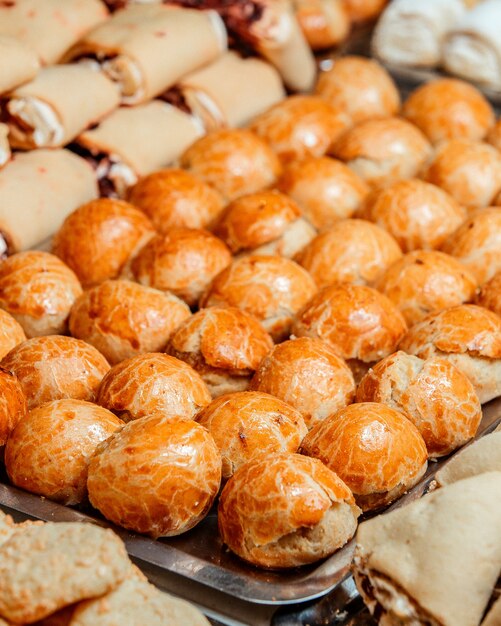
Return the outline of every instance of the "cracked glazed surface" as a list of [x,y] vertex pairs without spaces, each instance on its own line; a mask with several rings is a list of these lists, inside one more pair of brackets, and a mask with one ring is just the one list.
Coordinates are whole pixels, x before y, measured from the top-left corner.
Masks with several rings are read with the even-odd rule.
[[144,214],[127,202],[108,198],[100,198],[81,206],[68,216],[55,236],[52,246],[53,253],[63,260],[76,274],[85,288],[92,287],[108,279],[117,278],[128,261],[146,242],[154,233],[153,225]]
[[32,524],[21,532],[16,532],[0,549],[0,614],[18,624],[35,622],[68,605],[87,598],[103,595],[115,587],[130,574],[131,566],[124,544],[112,531],[89,523],[47,523],[43,524]]
[[208,512],[218,492],[221,478],[221,456],[213,439],[206,429],[192,421],[172,421],[159,416],[151,416],[129,423],[108,441],[92,458],[89,466],[88,487],[90,502],[109,520],[128,529],[155,537],[177,535],[195,526]]
[[501,316],[501,271],[498,271],[488,282],[484,284],[477,298],[477,304],[486,308]]
[[305,218],[311,222],[316,229],[321,230],[331,227],[341,218],[349,218],[361,206],[367,195],[369,190],[365,182],[341,161],[327,157],[307,158],[301,161],[291,163],[285,170],[278,184],[278,188],[284,193],[290,196],[300,207]]
[[92,346],[80,340],[69,337],[54,335],[29,339],[18,345],[5,356],[1,362],[1,367],[15,374],[22,386],[30,409],[52,400],[71,398],[91,401],[95,399],[98,387],[103,377],[110,367],[103,355]]
[[21,325],[17,322],[13,316],[0,308],[0,359],[4,357],[8,352],[21,343],[26,340],[26,335]]
[[465,375],[448,361],[438,356],[423,360],[399,351],[376,364],[363,378],[357,389],[357,402],[380,402],[402,412],[413,422],[420,432],[426,444],[430,457],[438,457],[449,453],[463,445],[475,435],[482,415],[480,402],[473,386]]
[[[167,353],[187,362],[197,371],[208,385],[213,396],[232,391],[244,391],[248,386],[250,378],[262,359],[274,345],[272,339],[255,317],[244,311],[233,307],[210,307],[199,311],[183,323],[171,337],[166,349]],[[227,388],[233,383],[239,387],[235,389]]]
[[446,242],[442,249],[446,252],[457,258],[471,271],[475,274],[479,285],[482,285],[501,270],[501,208],[488,208],[474,211],[468,218],[451,236]]
[[327,343],[315,338],[301,337],[284,342],[274,347],[261,362],[251,382],[250,389],[272,394],[297,409],[302,415],[309,428],[332,413],[348,405],[353,401],[355,393],[355,383],[350,369],[346,364]]
[[[276,241],[276,253],[286,257],[294,254],[283,255],[284,246],[283,239],[289,227],[301,218],[301,211],[295,202],[290,198],[276,190],[269,190],[243,196],[228,205],[213,232],[225,242],[233,254],[243,251],[252,251],[259,247]],[[282,240],[282,244],[278,240]]]
[[27,401],[21,385],[15,375],[5,370],[0,368],[0,446],[6,445],[5,444],[15,426],[27,413]]
[[306,38],[309,45],[314,51],[327,49],[342,43],[349,33],[350,29],[350,21],[343,0],[294,0],[292,3],[295,10],[296,18]]
[[375,223],[388,231],[396,240],[404,252],[408,252],[418,249],[430,249],[439,248],[444,242],[462,223],[466,217],[466,210],[453,199],[448,193],[436,186],[417,179],[411,179],[394,183],[385,189],[381,190],[369,199],[358,215]]
[[184,302],[172,294],[124,280],[108,280],[86,292],[77,300],[71,311],[69,326],[72,335],[93,345],[113,364],[139,354],[163,350],[172,332],[187,318],[191,315],[189,308]]
[[200,301],[202,307],[229,305],[237,307],[255,316],[276,341],[285,340],[289,335],[294,315],[307,303],[317,290],[315,283],[307,271],[293,261],[280,257],[252,255],[237,259],[216,277]]
[[153,413],[160,413],[167,417],[179,417],[190,418],[199,410],[211,402],[211,396],[205,384],[197,372],[184,362],[162,353],[147,353],[123,361],[112,368],[103,379],[99,388],[96,402],[106,408],[112,411],[125,421],[141,418]]
[[216,399],[209,405],[200,411],[196,417],[197,422],[207,428],[213,437],[222,455],[222,479],[228,479],[243,464],[262,453],[296,452],[308,430],[300,413],[295,409],[281,400],[266,393],[253,391],[226,394]]
[[65,504],[78,504],[86,498],[87,490],[86,486],[88,462],[99,444],[104,441],[124,424],[109,411],[94,404],[80,400],[64,399],[47,403],[30,411],[18,424],[9,438],[5,453],[5,464],[9,478],[14,485],[25,490]]
[[382,188],[398,180],[411,178],[417,175],[431,156],[432,148],[428,141],[418,128],[402,119],[393,117],[369,120],[360,123],[349,130],[337,141],[332,151],[333,155],[343,161],[373,188]]
[[463,139],[482,140],[494,122],[494,113],[492,107],[480,91],[468,83],[460,80],[447,78],[432,81],[415,89],[403,105],[402,113],[404,117],[414,124],[435,144],[448,139]]
[[498,120],[490,130],[485,140],[496,148],[501,151],[501,120]]
[[[221,495],[218,513],[219,529],[224,542],[241,557],[255,564],[270,567],[289,567],[311,562],[329,554],[350,539],[355,529],[358,513],[351,492],[341,479],[318,460],[295,454],[281,453],[272,455],[263,455],[241,466],[225,486]],[[323,539],[309,542],[308,533],[320,525],[334,508],[333,520],[328,520],[334,527],[336,523],[335,515],[337,507],[344,504],[348,505],[353,524],[351,533],[347,532],[340,545],[330,546],[329,530],[325,529]],[[288,539],[297,541],[297,547],[293,544],[280,546],[280,541]]]
[[377,361],[393,352],[407,329],[404,318],[389,298],[370,287],[359,285],[338,284],[321,289],[298,314],[293,325],[293,334],[300,336],[316,337],[327,342],[345,359],[356,359],[367,363]]
[[202,228],[210,227],[220,214],[223,208],[223,200],[217,191],[192,174],[183,170],[175,168],[166,168],[143,177],[129,192],[129,201],[143,211],[151,220],[158,232],[162,233],[173,227]]
[[248,193],[253,193],[272,186],[276,181],[281,171],[280,161],[269,145],[251,131],[242,129],[215,130],[198,140],[187,149],[180,159],[181,166],[185,168],[193,174],[216,189],[228,202]]
[[493,147],[485,143],[463,139],[455,139],[442,144],[437,148],[434,157],[424,173],[425,180],[442,188],[461,204],[470,209],[482,208],[492,204],[501,187],[501,154]]
[[350,122],[348,116],[341,110],[317,96],[307,95],[294,95],[276,104],[253,120],[250,127],[253,131],[270,145],[284,163],[303,159],[307,157],[320,157],[324,155],[338,138],[349,126]]
[[207,231],[183,228],[174,228],[161,235],[157,235],[140,251],[131,264],[131,273],[140,284],[164,291],[170,291],[183,300],[190,306],[196,305],[200,297],[215,276],[231,263],[232,257],[225,243]]
[[376,288],[387,296],[399,308],[409,327],[420,321],[429,314],[453,306],[472,301],[476,295],[477,285],[475,277],[462,263],[453,257],[442,252],[429,250],[417,250],[409,253],[391,265],[375,284]]
[[314,239],[296,256],[295,260],[311,274],[318,287],[324,287],[337,282],[344,282],[356,284],[372,284],[391,264],[402,256],[402,251],[397,243],[390,234],[378,226],[365,220],[357,219],[347,219],[338,221],[328,230],[320,234]]
[[416,483],[423,474],[427,465],[427,452],[424,440],[412,422],[399,411],[379,403],[365,402],[351,405],[337,412],[315,426],[303,440],[302,449],[303,453],[321,460],[344,481],[352,491],[359,505],[365,510],[386,504],[395,499]]
[[82,288],[77,277],[71,269],[57,257],[47,252],[35,251],[26,251],[15,254],[0,262],[0,307],[8,312],[20,323],[28,337],[56,334],[63,334],[67,329],[67,321],[72,305],[82,292]]
[[335,60],[333,66],[327,71],[321,73],[314,92],[346,113],[354,124],[370,119],[396,115],[400,108],[400,97],[397,87],[388,72],[375,60],[354,56],[346,56]]

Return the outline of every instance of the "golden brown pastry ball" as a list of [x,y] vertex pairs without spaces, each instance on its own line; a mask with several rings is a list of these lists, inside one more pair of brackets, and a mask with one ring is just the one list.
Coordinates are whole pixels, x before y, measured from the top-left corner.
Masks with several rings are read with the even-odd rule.
[[206,307],[227,305],[237,307],[255,316],[276,342],[289,338],[293,316],[307,303],[317,290],[315,283],[309,273],[292,260],[281,257],[252,255],[237,259],[216,277],[200,301],[201,307]]
[[465,207],[472,209],[485,207],[491,204],[501,188],[501,153],[491,146],[485,143],[462,139],[457,139],[444,143],[438,147],[432,160],[424,174],[425,180],[442,188]]
[[15,375],[5,370],[0,368],[0,446],[4,446],[19,420],[25,416],[27,412],[27,401],[20,383]]
[[17,425],[7,443],[5,454],[5,464],[9,478],[14,485],[25,490],[68,505],[77,504],[85,500],[87,493],[87,471],[89,461],[99,444],[107,439],[116,431],[122,427],[123,423],[109,411],[92,403],[73,399],[62,399],[47,403],[30,411]]
[[94,401],[99,384],[110,367],[103,355],[91,345],[71,337],[53,335],[45,337],[36,337],[25,341],[14,348],[1,361],[1,367],[17,376],[27,399],[29,409],[53,400],[69,398]]
[[357,56],[345,56],[335,60],[333,66],[327,71],[320,74],[315,90],[317,94],[330,103],[346,113],[354,124],[370,119],[376,118],[389,117],[397,114],[401,105],[399,92],[392,78],[382,65],[374,60]]
[[325,341],[343,358],[347,360],[357,381],[364,372],[368,364],[375,362],[394,352],[400,340],[407,330],[406,322],[397,307],[384,295],[370,287],[359,285],[338,284],[321,289],[299,313],[293,325],[292,334],[299,336],[315,337]]
[[221,494],[218,511],[218,525],[223,542],[241,558],[257,566],[276,569],[290,568],[314,562],[331,554],[348,542],[355,532],[360,511],[355,504],[352,493],[339,477],[319,461],[298,454],[281,453],[269,455],[263,455],[241,466],[227,483]]
[[183,322],[172,335],[166,349],[167,353],[188,363],[199,373],[207,385],[213,397],[236,391],[244,391],[248,388],[251,377],[261,361],[273,346],[273,340],[255,317],[246,312],[234,307],[211,307],[201,310]]
[[175,421],[154,415],[128,423],[102,446],[90,461],[87,484],[90,502],[109,520],[128,529],[155,537],[178,535],[191,529],[206,516],[218,492],[221,479],[221,456],[213,439],[206,429],[191,420]]
[[366,402],[351,405],[330,416],[312,429],[303,441],[302,447],[303,453],[319,459],[340,476],[352,491],[359,506],[365,511],[379,508],[392,502],[416,484],[424,474],[427,468],[427,451],[425,443],[417,428],[404,414],[384,404],[372,402]]
[[1,309],[0,310],[0,359],[2,359],[9,351],[22,342],[26,340],[26,335],[21,325],[16,321],[12,315]]
[[195,306],[203,292],[217,274],[231,263],[232,257],[226,245],[219,239],[207,231],[184,228],[174,228],[161,235],[157,235],[146,244],[131,263],[131,274],[136,281],[143,285],[163,291],[169,291],[186,302],[190,306]]
[[344,3],[352,22],[361,22],[374,19],[382,12],[388,1],[389,0],[343,0]]
[[270,190],[243,196],[229,204],[214,230],[215,234],[223,240],[234,254],[241,252],[251,252],[255,254],[266,254],[292,257],[304,247],[316,235],[316,231],[312,225],[302,217],[300,209],[292,199],[276,190]]
[[304,34],[309,45],[314,51],[327,49],[337,45],[343,41],[348,35],[350,30],[350,19],[342,0],[294,0],[293,5],[295,9],[296,18]]
[[224,129],[211,132],[197,141],[185,151],[180,160],[181,165],[193,174],[216,189],[227,202],[231,201],[243,195],[259,191],[270,187],[274,185],[281,172],[280,161],[269,145],[255,134],[245,129]]
[[72,308],[69,325],[71,334],[75,337],[83,340],[97,348],[112,365],[139,354],[163,350],[172,332],[191,314],[188,306],[176,296],[125,280],[106,281],[86,292],[80,297]]
[[491,105],[479,90],[467,82],[450,78],[443,78],[426,83],[414,90],[404,103],[402,113],[405,118],[417,126],[428,138],[434,144],[451,139],[482,140],[494,123],[494,113]]
[[501,317],[483,307],[467,304],[452,307],[430,315],[412,327],[403,338],[399,346],[401,350],[424,359],[436,356],[445,358],[463,372],[472,383],[482,404],[501,395]]
[[294,408],[277,398],[263,392],[238,392],[221,396],[199,412],[195,420],[206,428],[212,435],[222,455],[222,479],[229,479],[239,467],[253,458],[263,453],[296,452],[307,432],[307,428],[301,414]]
[[301,160],[307,157],[320,157],[325,154],[344,131],[348,128],[350,123],[347,115],[318,96],[306,95],[294,95],[278,103],[254,119],[250,127],[254,132],[269,144],[284,163]]
[[96,402],[113,412],[126,422],[155,413],[174,418],[191,418],[198,410],[211,403],[211,396],[207,387],[197,372],[185,362],[162,353],[147,353],[123,361],[112,368],[103,379],[99,388]]
[[501,271],[499,271],[486,283],[483,286],[478,296],[477,301],[478,304],[496,313],[501,316]]
[[399,308],[409,327],[421,320],[428,314],[456,305],[473,301],[478,286],[475,277],[462,263],[453,257],[442,252],[429,250],[418,250],[406,254],[403,258],[396,261],[375,283],[375,287],[387,296]]
[[417,179],[410,179],[396,182],[388,187],[373,194],[359,213],[360,216],[373,222],[385,229],[394,237],[404,252],[408,252],[419,249],[430,249],[439,248],[451,233],[459,227],[466,217],[466,210],[451,196],[439,187]]
[[349,218],[361,205],[370,190],[363,180],[341,162],[328,157],[311,158],[291,164],[285,171],[278,184],[280,190],[291,197],[302,209],[304,217],[318,230],[329,228],[338,220],[342,218]]
[[358,175],[373,188],[383,188],[399,180],[412,178],[418,174],[431,156],[432,149],[429,142],[419,129],[406,121],[395,117],[389,117],[380,119],[371,119],[360,123],[349,130],[337,141],[332,152],[334,156],[343,161]]
[[471,213],[467,220],[451,235],[442,248],[446,252],[459,259],[476,277],[480,286],[501,270],[501,208],[487,208]]
[[219,216],[224,206],[223,199],[215,189],[192,174],[181,169],[173,168],[166,168],[148,175],[141,179],[129,192],[129,201],[143,211],[150,219],[158,232],[163,233],[173,227],[202,228],[210,228]]
[[298,254],[295,260],[309,272],[319,287],[324,287],[337,282],[344,282],[356,284],[371,284],[394,262],[402,256],[402,251],[397,243],[390,234],[381,228],[365,220],[355,219],[339,220],[328,230],[320,234]]
[[490,130],[485,140],[492,145],[501,152],[501,117],[496,123]]
[[478,428],[482,415],[480,402],[473,386],[465,375],[444,358],[432,357],[426,360],[399,351],[375,364],[363,378],[357,390],[357,402],[380,402],[402,412],[417,427],[423,438],[427,447],[429,457],[434,458],[448,454],[464,444],[474,436]]
[[85,288],[91,287],[109,279],[117,278],[128,261],[154,233],[153,225],[144,213],[140,211],[127,202],[109,198],[100,198],[81,206],[68,216],[55,236],[52,246],[53,253],[63,260],[76,274]]
[[311,337],[302,337],[286,341],[274,347],[262,360],[251,382],[250,389],[271,394],[296,408],[302,415],[309,429],[330,414],[348,405],[354,400],[355,384],[351,370],[346,364],[326,342]]
[[19,323],[28,337],[62,334],[67,331],[69,314],[73,304],[82,293],[82,288],[76,274],[57,257],[49,253],[40,251],[26,251],[15,254],[0,262],[0,307],[10,313]]

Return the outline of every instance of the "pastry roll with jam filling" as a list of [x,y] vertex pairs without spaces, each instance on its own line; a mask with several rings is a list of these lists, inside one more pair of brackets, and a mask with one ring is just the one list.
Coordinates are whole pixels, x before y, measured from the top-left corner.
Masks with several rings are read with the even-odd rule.
[[259,59],[253,58],[244,59],[234,52],[228,52],[206,67],[185,77],[175,86],[161,96],[163,100],[182,107],[199,119],[207,130],[224,127],[236,127],[245,125],[254,117],[262,113],[285,97],[285,93],[279,74],[271,65]]
[[11,150],[10,145],[8,139],[8,127],[6,124],[0,123],[0,169],[4,166],[10,161],[11,157]]
[[42,65],[50,65],[59,61],[64,53],[88,31],[104,20],[109,16],[105,6],[100,0],[38,0],[11,0],[0,4],[0,35],[6,35],[17,39],[35,51]]
[[138,179],[170,164],[203,133],[202,127],[195,118],[175,107],[159,100],[154,100],[149,103],[128,108],[119,108],[106,118],[95,128],[86,131],[79,136],[72,145],[73,150],[88,160],[94,167],[100,187],[101,196],[123,196],[128,188],[136,183]]
[[68,143],[88,127],[96,123],[119,105],[119,94],[115,85],[103,74],[89,67],[76,65],[57,65],[42,69],[34,80],[12,91],[4,97],[4,107],[9,128],[9,142],[15,148],[26,149],[59,147]]
[[18,39],[0,34],[0,93],[6,92],[34,78],[38,72],[39,66],[39,60],[34,50],[20,41]]
[[173,85],[182,77],[211,62],[227,49],[227,37],[225,27],[218,14],[213,11],[200,12],[159,4],[132,5],[116,13],[108,20],[82,38],[65,56],[65,60],[81,61],[99,66],[119,86],[124,104],[137,104],[148,101]]

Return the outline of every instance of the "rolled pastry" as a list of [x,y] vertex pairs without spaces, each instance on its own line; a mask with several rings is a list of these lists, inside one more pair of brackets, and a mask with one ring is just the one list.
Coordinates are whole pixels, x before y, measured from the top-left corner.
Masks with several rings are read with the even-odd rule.
[[501,472],[491,472],[463,480],[438,490],[402,508],[374,518],[360,525],[357,535],[354,568],[355,582],[371,613],[377,615],[380,624],[393,625],[399,624],[435,626],[476,626],[480,622],[499,574],[501,566]]
[[136,104],[148,101],[173,85],[185,75],[215,60],[228,47],[225,27],[219,15],[213,11],[202,12],[159,4],[136,4],[116,12],[110,19],[89,33],[67,53],[65,60],[89,59],[100,64],[103,70],[120,88],[123,103]]
[[486,472],[497,471],[501,472],[501,433],[498,427],[498,430],[479,439],[452,457],[437,473],[434,478],[439,486],[444,486],[458,481],[471,476],[475,476]]
[[128,108],[119,108],[106,118],[99,126],[80,135],[75,141],[74,150],[89,160],[95,167],[102,195],[123,195],[128,187],[136,183],[139,178],[170,164],[192,143],[203,134],[203,128],[194,117],[164,102],[155,100],[149,103]]
[[400,65],[422,67],[434,67],[441,62],[443,41],[446,34],[458,21],[466,11],[463,0],[393,0],[385,10],[376,27],[372,42],[373,54],[386,62]]
[[9,161],[11,157],[11,153],[10,146],[8,139],[8,132],[9,130],[7,125],[0,123],[0,170]]
[[17,153],[10,162],[0,172],[0,254],[11,253],[31,248],[42,242],[55,232],[70,213],[80,205],[97,197],[97,186],[94,172],[86,161],[66,150],[36,150],[26,153]]
[[453,74],[472,81],[483,84],[494,89],[501,90],[501,0],[485,0],[466,13],[456,26],[447,35],[444,45],[444,64],[446,69]]
[[482,622],[480,626],[499,626],[501,623],[501,598],[500,596],[492,606],[485,618]]
[[34,80],[16,89],[10,93],[4,106],[10,131],[10,142],[13,147],[24,149],[58,147],[68,143],[84,130],[97,122],[119,105],[120,97],[116,85],[100,72],[82,64],[52,66],[42,69]]
[[243,126],[256,116],[269,108],[285,97],[285,92],[279,75],[275,69],[266,62],[253,58],[243,59],[234,52],[227,52],[212,64],[182,79],[174,89],[166,93],[162,98],[173,103],[179,98],[191,113],[201,120],[206,130],[228,126],[233,127]]
[[14,37],[30,47],[36,52],[42,64],[49,65],[58,61],[68,48],[81,38],[86,32],[107,18],[108,12],[104,4],[99,0],[11,0],[0,3],[0,34]]
[[8,91],[34,78],[38,71],[39,67],[39,60],[34,50],[17,39],[8,36],[0,35],[0,94]]

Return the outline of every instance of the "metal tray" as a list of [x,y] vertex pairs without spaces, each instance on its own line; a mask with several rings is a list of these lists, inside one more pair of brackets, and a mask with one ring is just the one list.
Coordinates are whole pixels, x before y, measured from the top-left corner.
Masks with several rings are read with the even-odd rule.
[[[217,518],[215,509],[194,530],[175,538],[154,540],[119,528],[107,522],[93,509],[74,509],[22,491],[7,484],[5,477],[0,478],[0,507],[31,517],[47,521],[87,521],[113,528],[125,541],[129,554],[135,559],[188,578],[248,602],[277,605],[304,602],[325,595],[348,578],[354,545],[353,540],[331,557],[318,564],[293,570],[289,572],[268,572],[249,566],[229,552],[222,544],[217,531]],[[430,463],[426,476],[419,484],[387,510],[399,507],[422,496],[428,488],[436,472],[448,459]],[[483,417],[477,437],[493,429],[501,419],[501,397],[483,407]]]

